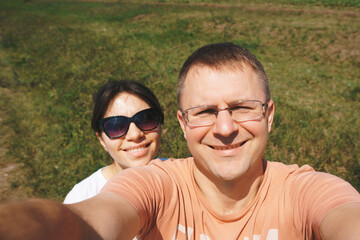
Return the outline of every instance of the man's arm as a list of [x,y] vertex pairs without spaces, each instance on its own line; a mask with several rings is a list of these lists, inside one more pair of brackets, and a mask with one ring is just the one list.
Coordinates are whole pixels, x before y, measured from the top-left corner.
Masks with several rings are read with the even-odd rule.
[[99,194],[87,200],[77,203],[68,205],[70,209],[83,219],[91,226],[105,239],[133,239],[140,230],[140,217],[135,207],[126,200],[114,193],[104,192],[100,192]]
[[360,202],[356,203],[350,203],[344,204],[332,210],[325,216],[320,225],[319,231],[321,236],[323,240],[339,240],[337,239],[346,240],[358,240],[360,235]]
[[0,204],[0,239],[15,240],[21,240],[25,239],[29,240],[48,239],[60,240],[67,239],[84,239],[88,240],[109,239],[131,239],[138,233],[140,224],[139,216],[136,210],[130,203],[116,195],[111,193],[100,193],[95,197],[76,204],[66,205],[54,201],[43,199],[35,199],[23,201],[4,203]]
[[34,199],[30,200],[2,203],[0,206],[0,239],[15,240],[30,239],[28,240],[49,239],[53,239],[57,240],[64,239],[89,239],[96,240],[101,238],[94,230],[93,228],[62,204],[50,200],[42,199]]

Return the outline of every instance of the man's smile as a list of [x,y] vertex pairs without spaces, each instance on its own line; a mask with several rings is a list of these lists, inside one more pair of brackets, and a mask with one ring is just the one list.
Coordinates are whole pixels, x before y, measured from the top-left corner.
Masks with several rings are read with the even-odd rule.
[[238,148],[244,145],[247,141],[247,140],[240,143],[232,145],[226,146],[217,146],[207,145],[211,148],[215,150],[229,150]]

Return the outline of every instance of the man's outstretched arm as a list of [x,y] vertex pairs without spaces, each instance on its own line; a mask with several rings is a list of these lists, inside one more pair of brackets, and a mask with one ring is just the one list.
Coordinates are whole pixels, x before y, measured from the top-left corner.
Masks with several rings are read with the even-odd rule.
[[51,200],[41,199],[34,199],[30,200],[2,203],[0,206],[0,239],[13,240],[27,239],[31,240],[46,239],[94,239],[92,240],[102,239],[90,225],[64,205]]
[[101,192],[92,198],[75,204],[68,205],[69,208],[88,223],[104,239],[119,239],[124,240],[129,239],[129,240],[133,239],[140,230],[140,217],[135,207],[126,200],[114,193],[105,192]]
[[66,205],[51,200],[43,199],[33,199],[24,201],[10,202],[0,204],[0,239],[13,240],[21,240],[26,239],[30,240],[47,239],[61,240],[66,239],[84,239],[88,240],[107,239],[131,239],[136,235],[139,230],[139,215],[133,206],[125,200],[112,193],[100,193],[95,197],[76,204]]
[[355,203],[350,203],[344,204],[332,210],[325,216],[320,225],[320,235],[323,240],[339,240],[337,239],[346,240],[358,240],[360,235],[360,203],[359,202]]

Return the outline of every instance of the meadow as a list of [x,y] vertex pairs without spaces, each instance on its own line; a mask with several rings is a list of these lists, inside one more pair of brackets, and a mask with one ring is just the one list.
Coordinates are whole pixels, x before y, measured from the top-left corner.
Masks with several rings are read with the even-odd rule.
[[221,42],[234,42],[247,48],[254,53],[263,64],[268,75],[275,105],[275,120],[265,156],[268,160],[300,165],[308,164],[319,170],[334,174],[348,181],[360,191],[360,30],[360,5],[358,1],[275,0],[271,1],[140,1],[88,1],[0,0],[0,135],[0,167],[4,168],[12,164],[17,167],[9,173],[10,187],[0,196],[1,200],[13,198],[15,192],[23,198],[34,197],[45,197],[61,201],[74,184],[99,168],[111,162],[110,158],[100,145],[90,126],[92,107],[92,94],[104,83],[111,79],[136,79],[151,88],[158,97],[165,113],[162,144],[158,156],[179,158],[189,156],[185,141],[176,117],[177,106],[176,99],[177,76],[183,62],[196,49],[208,43]]

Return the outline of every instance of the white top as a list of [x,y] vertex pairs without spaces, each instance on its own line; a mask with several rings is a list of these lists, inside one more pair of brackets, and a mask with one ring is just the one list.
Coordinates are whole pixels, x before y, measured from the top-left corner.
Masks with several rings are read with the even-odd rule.
[[[66,204],[70,204],[80,202],[84,200],[88,199],[98,194],[107,182],[107,181],[101,172],[101,170],[106,167],[104,167],[99,169],[91,175],[84,179],[80,182],[74,185],[72,189],[67,195],[63,203]],[[164,161],[168,159],[169,158],[158,158]]]
[[79,202],[85,200],[94,196],[100,192],[100,191],[106,183],[107,181],[101,172],[102,168],[101,168],[80,182],[74,185],[72,189],[67,195],[64,201],[65,204],[70,204]]
[[[90,198],[98,194],[107,182],[107,181],[101,172],[101,171],[104,167],[99,169],[91,175],[86,178],[80,182],[74,185],[72,189],[67,195],[63,203],[66,204],[70,204],[79,202]],[[137,240],[137,237],[134,237],[133,240]]]

